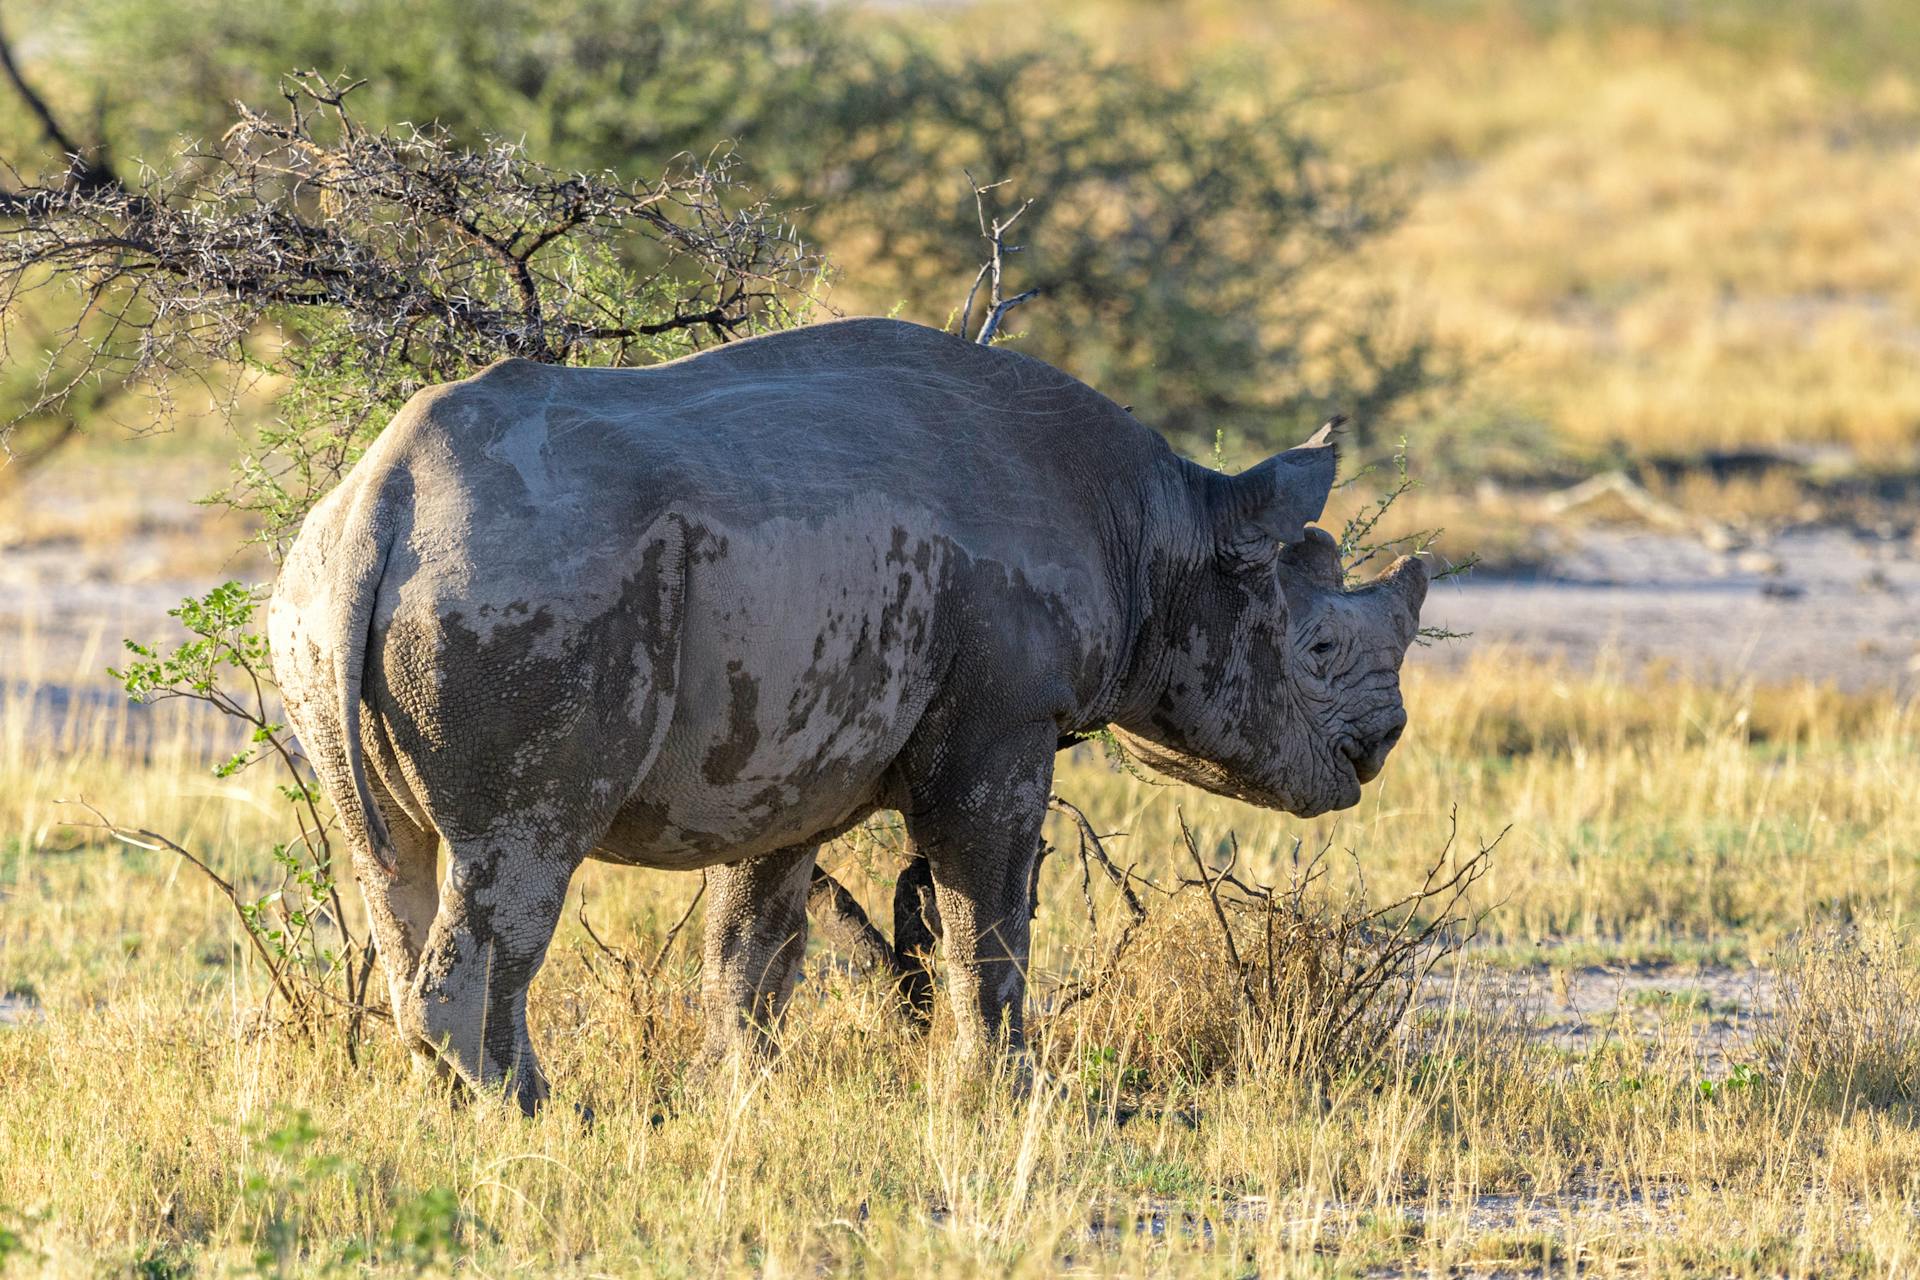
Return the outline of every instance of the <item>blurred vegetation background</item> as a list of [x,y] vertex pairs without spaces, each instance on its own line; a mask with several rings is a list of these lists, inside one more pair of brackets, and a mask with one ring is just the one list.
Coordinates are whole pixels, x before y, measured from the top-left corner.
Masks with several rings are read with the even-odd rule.
[[[670,0],[424,0],[401,9],[360,0],[16,0],[1,14],[23,66],[69,123],[122,164],[167,163],[182,136],[217,138],[235,98],[270,106],[291,67],[365,76],[358,109],[372,122],[437,120],[463,137],[524,137],[533,156],[561,166],[649,177],[678,153],[737,147],[748,174],[835,263],[834,307],[945,323],[983,255],[966,170],[1035,205],[1020,222],[1014,284],[1046,291],[1009,323],[1017,345],[1097,385],[1196,454],[1242,464],[1305,433],[1328,410],[1348,411],[1374,454],[1408,436],[1426,479],[1464,494],[1480,484],[1560,484],[1615,466],[1666,475],[1760,450],[1815,469],[1897,478],[1914,471],[1920,432],[1920,83],[1920,12],[1900,0],[1084,0],[1040,8],[997,3],[857,6]],[[0,112],[0,153],[28,170],[49,158],[32,119]],[[19,331],[0,394],[18,401],[27,381]],[[1802,504],[1797,486],[1749,491],[1748,503]]]

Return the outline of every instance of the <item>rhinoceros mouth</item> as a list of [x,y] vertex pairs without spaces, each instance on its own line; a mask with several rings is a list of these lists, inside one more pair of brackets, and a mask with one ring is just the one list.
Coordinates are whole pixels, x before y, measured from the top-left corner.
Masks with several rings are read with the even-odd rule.
[[1265,779],[1235,771],[1221,764],[1174,749],[1119,728],[1115,731],[1130,753],[1152,770],[1222,796],[1308,819],[1351,807],[1359,801],[1363,781],[1359,764],[1346,748],[1362,749],[1355,740],[1345,737],[1334,743],[1330,756],[1309,766],[1315,782],[1310,786],[1288,785],[1285,779]]

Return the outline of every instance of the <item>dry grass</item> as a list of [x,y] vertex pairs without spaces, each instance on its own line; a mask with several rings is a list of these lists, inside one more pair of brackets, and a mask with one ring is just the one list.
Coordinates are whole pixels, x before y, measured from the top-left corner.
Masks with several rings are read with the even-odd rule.
[[[1282,1054],[1224,1053],[1210,1071],[1180,1070],[1177,1046],[1199,1035],[1225,1044],[1247,1025],[1230,989],[1211,906],[1195,891],[1154,916],[1114,969],[1121,998],[1039,1020],[1059,1085],[1026,1098],[949,1079],[944,1024],[925,1042],[904,1034],[881,993],[821,956],[804,988],[779,1070],[703,1080],[690,1073],[697,921],[654,977],[628,983],[569,919],[536,991],[535,1025],[564,1100],[590,1103],[599,1118],[585,1129],[563,1105],[528,1123],[486,1105],[455,1109],[380,1039],[355,1069],[337,1046],[244,1035],[260,978],[224,903],[179,863],[63,827],[57,797],[81,794],[212,851],[222,872],[259,885],[276,823],[266,775],[214,782],[204,742],[183,722],[130,759],[103,725],[50,752],[10,705],[0,717],[0,1004],[20,1020],[0,1030],[0,1224],[22,1240],[14,1272],[60,1275],[145,1264],[150,1274],[450,1271],[949,1274],[1356,1273],[1373,1268],[1757,1274],[1890,1274],[1911,1266],[1920,1135],[1903,1094],[1844,1090],[1752,1045],[1711,1066],[1698,1019],[1637,1031],[1625,1014],[1594,1050],[1573,1057],[1530,1034],[1530,1014],[1467,965],[1427,988],[1409,1022],[1369,1054],[1306,1071]],[[1093,817],[1117,860],[1168,885],[1191,870],[1180,814],[1209,868],[1240,846],[1237,877],[1289,884],[1298,840],[1335,852],[1305,918],[1347,920],[1361,874],[1375,904],[1419,887],[1458,803],[1464,838],[1515,825],[1475,893],[1489,959],[1575,944],[1618,959],[1705,949],[1764,957],[1835,907],[1914,921],[1919,728],[1905,706],[1819,691],[1625,686],[1607,676],[1516,668],[1496,655],[1462,675],[1411,673],[1409,738],[1358,811],[1304,823],[1114,773],[1093,753],[1065,757],[1058,785]],[[600,936],[649,960],[697,887],[697,878],[592,866],[579,878]],[[1086,976],[1121,916],[1111,890],[1094,889],[1109,933],[1090,932],[1071,853],[1050,858],[1035,960],[1040,991]],[[1880,1023],[1802,960],[1787,966],[1789,1032],[1873,1049]],[[872,906],[884,901],[897,843],[882,830],[835,848],[828,860]],[[1920,972],[1907,948],[1878,954],[1867,982],[1896,1009]],[[19,673],[33,666],[16,637],[0,660]]]
[[1784,948],[1778,960],[1780,1016],[1763,1038],[1764,1057],[1784,1076],[1803,1080],[1845,1104],[1883,1105],[1920,1103],[1920,959],[1910,932],[1881,920],[1870,920],[1820,929]]

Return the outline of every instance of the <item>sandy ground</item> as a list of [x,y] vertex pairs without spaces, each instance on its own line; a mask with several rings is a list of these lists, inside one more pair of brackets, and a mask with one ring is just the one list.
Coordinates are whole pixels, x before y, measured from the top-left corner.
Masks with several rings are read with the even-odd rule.
[[167,609],[230,578],[250,582],[270,578],[271,567],[257,550],[240,547],[245,530],[232,518],[194,501],[220,484],[220,471],[192,458],[164,458],[149,465],[133,465],[123,459],[56,464],[0,485],[0,654],[5,656],[5,675],[16,682],[39,678],[65,683],[105,682],[101,667],[118,661],[123,638],[170,635]]
[[1523,578],[1474,573],[1435,584],[1422,618],[1426,624],[1472,634],[1468,640],[1440,643],[1416,653],[1412,661],[1459,665],[1487,646],[1502,646],[1527,656],[1564,659],[1580,667],[1615,658],[1629,671],[1654,662],[1712,678],[1776,682],[1808,677],[1853,689],[1887,686],[1911,693],[1920,683],[1920,549],[1904,535],[1815,526],[1791,531],[1740,549],[1716,550],[1684,535],[1587,528],[1563,529],[1548,572]]
[[1764,969],[1723,966],[1594,964],[1570,969],[1539,967],[1513,972],[1499,972],[1482,979],[1483,991],[1516,1010],[1530,1038],[1575,1056],[1587,1053],[1606,1042],[1630,1034],[1654,1036],[1677,1029],[1691,1044],[1704,1079],[1718,1080],[1735,1064],[1753,1061],[1756,1035],[1774,1011],[1775,978]]

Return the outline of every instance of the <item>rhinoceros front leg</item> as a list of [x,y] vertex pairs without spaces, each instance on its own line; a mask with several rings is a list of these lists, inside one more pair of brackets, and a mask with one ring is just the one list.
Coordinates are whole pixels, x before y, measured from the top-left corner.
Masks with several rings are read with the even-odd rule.
[[817,849],[814,845],[788,847],[765,856],[709,870],[702,986],[707,1021],[706,1050],[710,1058],[721,1058],[738,1046],[760,1055],[772,1051],[774,1031],[796,981],[806,945],[808,896]]
[[543,840],[517,833],[510,838],[450,841],[450,857],[439,906],[399,1021],[437,1051],[469,1085],[479,1090],[505,1088],[529,1115],[547,1098],[548,1086],[532,1046],[526,1019],[527,992],[545,957],[559,919],[570,879],[592,841]]
[[916,848],[897,879],[893,906],[894,948],[899,961],[895,988],[912,1023],[923,1028],[930,1022],[933,1004],[933,980],[930,965],[941,931],[938,902],[930,865],[923,853]]
[[1015,1053],[1024,1049],[1024,1000],[1029,949],[1031,880],[1050,789],[1056,732],[1051,723],[968,750],[957,745],[932,754],[936,764],[928,775],[912,782],[912,807],[904,816],[916,850],[925,855],[935,891],[951,999],[964,1055],[981,1058],[996,1041]]

